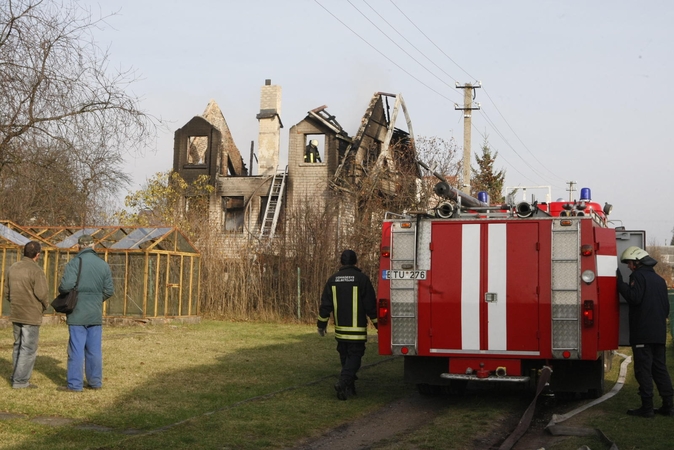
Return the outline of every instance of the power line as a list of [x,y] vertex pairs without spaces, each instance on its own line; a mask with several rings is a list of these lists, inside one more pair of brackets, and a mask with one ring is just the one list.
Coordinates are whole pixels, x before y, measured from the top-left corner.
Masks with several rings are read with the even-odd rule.
[[[509,123],[485,88],[484,92],[508,127],[519,141],[538,163],[545,170],[556,178],[563,181],[564,180],[549,169],[535,156],[518,135]],[[433,45],[454,64],[471,78],[476,79],[464,69],[446,53],[425,33],[391,0],[389,0],[392,5]],[[499,131],[494,122],[489,119],[490,124],[498,134],[506,143],[531,169],[535,171],[527,161],[519,155],[512,145],[508,142],[500,131]],[[542,175],[537,172],[540,177]],[[483,112],[486,118],[486,113]]]
[[408,56],[415,62],[423,68],[429,73],[436,78],[441,82],[451,88],[455,88],[435,74],[411,55],[390,37],[357,7],[353,4],[351,0],[347,0],[350,5],[357,11],[379,31],[388,39]]
[[477,79],[471,75],[465,70],[448,55],[429,37],[393,2],[393,0],[389,0],[390,2],[413,26],[430,42],[444,55],[470,78]]
[[409,76],[427,88],[441,97],[451,102],[453,102],[450,98],[444,95],[431,87],[413,75],[379,50],[340,19],[324,6],[316,0],[314,0],[315,2],[333,17],[374,50]]
[[[409,76],[430,90],[446,100],[451,101],[448,97],[442,94],[409,72],[381,51],[366,39],[359,34],[323,5],[317,0],[313,0],[334,18],[374,50]],[[381,33],[415,62],[445,85],[449,86],[456,90],[456,89],[440,78],[427,67],[420,62],[404,49],[364,13],[349,0],[347,0],[350,5]],[[547,178],[539,172],[525,159],[516,150],[509,142],[490,117],[483,111],[481,111],[487,122],[505,143],[529,168],[535,174],[543,179]],[[458,84],[458,81],[436,64],[427,56],[406,38],[365,0],[362,1],[371,9],[390,27],[418,52],[428,60],[446,75]],[[391,0],[389,0],[414,27],[445,56],[460,69],[470,77],[474,78],[448,55],[429,37]],[[507,125],[519,141],[542,167],[558,179],[563,180],[548,169],[538,160],[523,142],[505,118],[491,97],[487,93],[487,96]],[[532,183],[536,183],[524,174],[515,166],[508,162],[505,157],[501,155],[504,161],[508,164],[517,172]],[[476,129],[479,135],[486,139],[486,137]],[[476,127],[473,123],[472,127]]]
[[[529,181],[533,184],[538,184],[533,180],[519,170],[516,166],[511,163],[501,154],[500,153],[501,158],[512,168],[523,177]],[[472,126],[479,135],[483,137],[484,140],[488,140],[485,134],[481,133],[477,127],[473,124],[472,125]],[[494,150],[494,151],[498,153],[498,149],[497,149],[491,144],[490,143],[490,148]]]
[[560,180],[564,181],[564,179],[560,177],[546,167],[534,154],[527,146],[518,135],[509,123],[489,94],[485,89],[484,91],[487,96],[501,117],[518,140],[537,162],[547,171],[556,178]]
[[[481,112],[487,122],[487,123],[491,125],[500,137],[506,144],[526,165],[537,175],[542,179],[546,179],[546,177],[535,169],[529,162],[520,155],[518,151],[514,148],[500,131],[495,125],[492,120],[484,110],[479,111]],[[555,185],[556,189],[561,187]]]
[[456,83],[458,83],[458,81],[443,69],[430,58],[426,55],[410,41],[392,25],[375,9],[365,0],[362,1],[371,9],[390,27],[402,38],[419,53],[423,56],[436,67]]

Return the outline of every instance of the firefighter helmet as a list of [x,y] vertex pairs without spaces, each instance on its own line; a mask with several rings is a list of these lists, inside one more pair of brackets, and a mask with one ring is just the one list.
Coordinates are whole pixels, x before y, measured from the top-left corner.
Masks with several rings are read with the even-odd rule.
[[636,246],[631,246],[622,252],[620,259],[624,264],[627,261],[637,261],[641,260],[646,257],[649,257],[649,254],[644,250]]
[[318,140],[312,140],[311,139],[310,144],[316,147],[318,146]]

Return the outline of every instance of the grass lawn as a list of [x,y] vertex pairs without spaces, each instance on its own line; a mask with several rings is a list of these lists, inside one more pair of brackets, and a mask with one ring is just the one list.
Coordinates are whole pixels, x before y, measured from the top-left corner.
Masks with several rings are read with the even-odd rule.
[[[638,395],[638,385],[634,377],[633,365],[629,364],[627,375],[624,386],[617,395],[567,421],[564,425],[599,429],[622,450],[671,450],[674,446],[674,417],[668,417],[657,415],[652,419],[648,419],[630,416],[626,414],[627,409],[637,408],[642,404]],[[563,445],[551,448],[550,450],[562,450],[568,448],[579,448],[582,443],[593,449],[610,448],[597,437],[592,438],[571,438]],[[674,348],[670,336],[667,348],[667,364],[670,375],[674,374]],[[623,358],[615,355],[612,373],[606,378],[617,379],[617,371]],[[654,400],[654,407],[661,407],[661,400],[654,386],[655,395]],[[629,347],[619,348],[619,353],[629,356],[633,353]],[[607,390],[612,387],[614,383],[607,383]]]
[[[402,379],[402,359],[377,356],[376,335],[369,343],[360,373],[359,395],[346,402],[337,401],[332,387],[340,369],[333,332],[324,338],[317,336],[314,325],[205,321],[197,325],[167,325],[120,327],[105,326],[103,335],[104,385],[103,390],[74,393],[57,391],[55,387],[65,385],[67,329],[66,325],[42,326],[39,354],[31,382],[39,385],[38,389],[13,390],[10,385],[12,342],[11,327],[0,331],[0,368],[2,399],[0,412],[0,449],[64,448],[147,449],[172,448],[204,448],[235,449],[288,448],[301,438],[321,435],[326,430],[356,419],[414,391],[414,387],[405,384]],[[383,443],[375,448],[464,448],[515,408],[522,411],[529,401],[525,398],[513,405],[513,397],[493,395],[467,399],[448,398],[448,408],[427,426],[389,444]],[[617,396],[577,416],[568,425],[600,428],[623,449],[670,449],[674,419],[663,417],[648,420],[626,416],[625,409],[639,405],[631,366],[625,386]],[[592,448],[603,448],[601,442],[572,437],[570,443],[588,444]],[[670,345],[667,355],[671,373],[674,356]],[[616,380],[618,363],[617,359],[610,379]]]
[[299,438],[314,435],[376,409],[396,398],[409,394],[411,388],[402,384],[402,360],[378,357],[375,340],[369,344],[363,362],[364,366],[359,384],[362,394],[348,402],[338,402],[332,387],[339,372],[339,361],[333,333],[321,339],[315,332],[315,326],[233,322],[205,321],[197,325],[172,325],[117,327],[105,326],[103,335],[104,379],[102,390],[77,393],[57,391],[55,387],[65,385],[67,330],[66,325],[42,326],[39,353],[31,382],[38,385],[38,389],[13,390],[9,382],[13,339],[11,328],[4,329],[0,335],[0,370],[4,420],[0,420],[0,448],[24,449],[47,448],[278,448],[290,445]]

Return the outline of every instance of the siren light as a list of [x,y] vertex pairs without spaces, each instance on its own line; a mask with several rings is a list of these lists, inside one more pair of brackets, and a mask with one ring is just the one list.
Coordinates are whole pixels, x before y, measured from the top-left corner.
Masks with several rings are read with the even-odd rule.
[[591,201],[591,189],[586,187],[585,187],[583,188],[582,188],[580,192],[581,192],[580,197],[580,201]]

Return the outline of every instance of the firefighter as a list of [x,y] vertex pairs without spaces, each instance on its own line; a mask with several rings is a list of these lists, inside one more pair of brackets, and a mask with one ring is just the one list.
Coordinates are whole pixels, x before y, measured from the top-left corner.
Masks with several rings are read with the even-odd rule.
[[[626,249],[621,256],[621,262],[626,263],[631,272],[628,284],[624,282],[619,268],[617,272],[617,288],[629,305],[629,321],[630,343],[633,352],[635,377],[639,385],[639,393],[642,404],[640,408],[627,410],[628,415],[651,418],[656,413],[670,416],[674,415],[673,397],[674,393],[670,377],[666,365],[666,320],[669,314],[668,293],[666,283],[654,270],[657,261],[641,248],[633,246]],[[653,385],[654,381],[663,402],[662,407],[653,410]]]
[[335,325],[335,337],[342,368],[338,383],[334,385],[339,400],[346,400],[348,396],[356,394],[355,385],[357,378],[356,374],[361,365],[361,359],[365,351],[365,344],[367,340],[367,316],[377,329],[376,295],[370,279],[356,266],[357,256],[353,250],[344,250],[340,257],[341,268],[329,278],[322,293],[317,326],[319,336],[325,336],[329,318],[332,312]]
[[318,149],[318,140],[311,140],[307,146],[305,150],[304,161],[306,163],[322,163],[321,158]]

